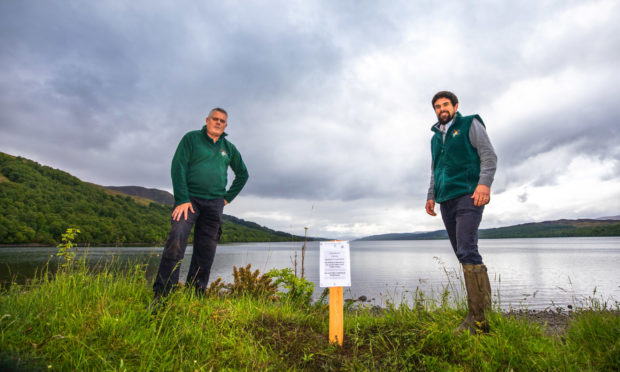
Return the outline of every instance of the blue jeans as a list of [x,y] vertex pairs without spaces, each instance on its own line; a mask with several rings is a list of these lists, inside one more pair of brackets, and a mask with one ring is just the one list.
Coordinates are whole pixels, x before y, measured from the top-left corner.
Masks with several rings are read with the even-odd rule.
[[180,261],[184,256],[190,231],[195,224],[194,235],[193,252],[187,279],[187,284],[192,284],[198,289],[206,289],[218,242],[221,235],[221,230],[224,199],[212,199],[190,198],[195,213],[188,210],[187,221],[182,215],[179,221],[171,220],[172,226],[163,251],[159,269],[153,287],[155,294],[167,295],[178,282],[180,273]]
[[465,264],[482,264],[483,262],[478,250],[478,228],[481,221],[484,206],[478,207],[475,206],[470,193],[441,203],[440,208],[442,217],[453,249],[460,263]]

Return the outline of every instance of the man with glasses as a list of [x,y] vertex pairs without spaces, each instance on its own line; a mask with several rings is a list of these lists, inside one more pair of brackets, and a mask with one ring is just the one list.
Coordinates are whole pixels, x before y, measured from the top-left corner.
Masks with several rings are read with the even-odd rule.
[[465,320],[457,327],[456,332],[469,331],[472,335],[479,331],[488,331],[489,327],[485,314],[491,307],[491,290],[486,267],[478,251],[478,230],[484,207],[490,200],[490,187],[493,181],[497,162],[497,157],[487,135],[484,123],[478,115],[462,116],[458,111],[458,99],[452,92],[440,91],[433,98],[431,102],[439,121],[430,128],[434,133],[431,142],[432,161],[430,186],[427,194],[426,211],[430,216],[436,216],[434,203],[439,203],[442,217],[449,239],[463,270],[468,299],[468,313]]
[[[155,313],[162,297],[167,295],[179,281],[180,261],[184,256],[190,231],[194,225],[193,253],[187,278],[187,285],[194,285],[198,294],[206,289],[216,249],[221,233],[222,218],[224,206],[232,201],[243,188],[248,178],[248,171],[237,148],[224,137],[228,136],[224,131],[227,126],[227,112],[221,108],[215,108],[210,111],[203,129],[188,132],[179,143],[172,161],[171,170],[175,203],[171,221],[172,226],[163,251],[157,275],[154,282],[155,300],[151,307]],[[228,166],[236,175],[230,187],[226,191]]]

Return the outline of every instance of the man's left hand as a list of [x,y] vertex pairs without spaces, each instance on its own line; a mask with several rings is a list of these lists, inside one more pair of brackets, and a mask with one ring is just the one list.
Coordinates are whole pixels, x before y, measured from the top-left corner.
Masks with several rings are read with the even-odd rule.
[[474,199],[474,205],[478,207],[488,204],[490,200],[490,189],[487,185],[479,184],[476,188],[471,198]]

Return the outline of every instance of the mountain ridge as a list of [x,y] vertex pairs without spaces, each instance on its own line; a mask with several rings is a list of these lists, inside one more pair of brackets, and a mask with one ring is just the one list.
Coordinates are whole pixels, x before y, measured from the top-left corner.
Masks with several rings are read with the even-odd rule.
[[175,202],[173,194],[172,194],[167,191],[159,189],[153,188],[148,188],[140,186],[101,186],[108,189],[121,192],[129,195],[142,197],[159,203],[165,205],[173,206]]

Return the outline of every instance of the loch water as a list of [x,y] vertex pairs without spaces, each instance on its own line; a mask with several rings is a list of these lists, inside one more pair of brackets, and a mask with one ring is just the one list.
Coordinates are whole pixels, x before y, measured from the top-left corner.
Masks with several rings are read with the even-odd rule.
[[[488,239],[479,240],[479,248],[489,272],[494,302],[502,308],[552,309],[587,306],[592,299],[616,306],[620,300],[620,237],[589,237],[584,238]],[[451,294],[451,298],[463,296],[463,289],[460,266],[447,240],[413,240],[409,241],[350,241],[352,287],[345,288],[345,297],[354,299],[365,296],[371,305],[384,306],[388,303],[413,303],[417,292],[438,300],[447,289]],[[293,268],[297,254],[297,271],[301,271],[302,241],[301,242],[219,244],[212,270],[211,280],[221,276],[224,281],[232,281],[232,267],[250,265],[262,273],[274,268]],[[48,265],[51,271],[55,270],[58,260],[55,256],[56,248],[12,247],[0,247],[0,282],[5,289],[11,282],[22,283],[37,275]],[[147,277],[150,281],[155,275],[163,247],[89,247],[80,251],[89,266],[147,264]],[[319,242],[308,242],[305,254],[305,276],[316,284],[315,299],[323,291],[319,286]],[[181,280],[185,279],[193,248],[189,245],[181,268]]]

